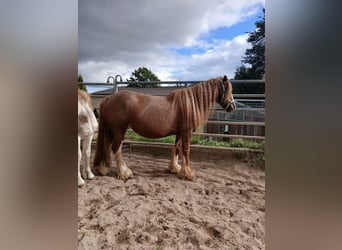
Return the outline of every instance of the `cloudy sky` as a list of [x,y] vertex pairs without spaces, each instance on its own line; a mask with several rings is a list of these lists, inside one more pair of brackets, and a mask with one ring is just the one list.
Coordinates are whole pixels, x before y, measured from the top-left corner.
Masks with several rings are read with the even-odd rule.
[[255,29],[255,21],[259,20],[262,15],[262,9],[265,5],[265,0],[208,0],[204,1],[188,0],[161,1],[155,0],[131,0],[127,1],[111,0],[96,1],[90,0],[83,0],[78,3],[79,13],[79,55],[78,69],[85,82],[105,82],[108,76],[120,74],[124,80],[130,77],[132,72],[139,67],[147,67],[162,80],[204,80],[226,74],[229,78],[233,78],[236,67],[240,65],[246,49],[250,47],[246,40],[249,32]]

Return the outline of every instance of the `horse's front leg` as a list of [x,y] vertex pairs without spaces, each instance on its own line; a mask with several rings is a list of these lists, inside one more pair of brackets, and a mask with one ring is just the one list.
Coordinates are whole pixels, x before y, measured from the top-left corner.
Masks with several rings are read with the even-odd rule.
[[91,149],[91,144],[93,136],[94,135],[92,135],[84,139],[83,140],[83,154],[85,165],[84,163],[83,172],[83,177],[88,179],[92,179],[94,178],[94,174],[92,173],[90,165]]
[[121,140],[120,145],[116,151],[115,152],[113,148],[115,158],[118,171],[118,178],[124,180],[128,179],[129,178],[133,175],[132,171],[129,169],[123,160],[122,155],[122,142]]
[[189,158],[190,154],[190,146],[191,136],[191,132],[184,134],[181,137],[182,147],[182,163],[180,173],[179,171],[178,175],[181,179],[194,180],[195,176],[190,166],[190,162]]
[[80,146],[81,142],[81,138],[79,136],[78,139],[78,186],[82,186],[84,183],[84,181],[81,175],[80,166],[80,165],[82,154]]
[[181,136],[177,135],[176,136],[175,144],[172,150],[171,163],[169,167],[170,172],[173,173],[179,173],[181,169],[181,165],[178,164],[178,158],[181,148],[181,142],[180,137]]

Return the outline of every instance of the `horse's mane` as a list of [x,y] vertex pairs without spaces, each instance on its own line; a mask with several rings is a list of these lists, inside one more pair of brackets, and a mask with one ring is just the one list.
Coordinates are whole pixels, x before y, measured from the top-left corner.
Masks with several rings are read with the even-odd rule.
[[214,78],[191,87],[183,89],[176,90],[170,93],[167,98],[174,104],[178,105],[180,109],[182,115],[182,119],[189,125],[189,129],[195,131],[198,127],[202,125],[204,121],[208,119],[210,112],[210,107],[217,101],[218,95],[217,81],[221,80],[223,78],[219,77],[220,78]]
[[89,105],[91,109],[93,109],[93,105],[92,102],[91,97],[86,91],[78,89],[78,99],[80,99],[80,100],[85,102],[89,104],[87,105]]

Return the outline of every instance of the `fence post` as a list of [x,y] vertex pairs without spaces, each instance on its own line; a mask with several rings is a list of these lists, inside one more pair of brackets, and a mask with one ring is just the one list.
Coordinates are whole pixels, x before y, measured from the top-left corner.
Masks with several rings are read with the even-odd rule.
[[115,76],[115,91],[113,92],[117,93],[118,92],[118,88],[117,83],[118,81],[117,80],[118,76],[120,78],[120,82],[122,82],[122,79],[121,74],[120,76],[119,74]]
[[108,76],[107,79],[107,83],[110,83],[110,81],[108,80],[113,79],[113,85],[112,83],[113,89],[112,87],[113,91],[112,94],[115,92],[114,85],[116,85],[115,82],[115,80],[113,76]]

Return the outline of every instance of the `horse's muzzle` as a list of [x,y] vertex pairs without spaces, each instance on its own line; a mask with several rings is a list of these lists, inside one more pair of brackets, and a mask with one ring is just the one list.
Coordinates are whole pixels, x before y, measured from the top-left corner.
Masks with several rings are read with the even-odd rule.
[[236,109],[236,105],[234,101],[230,102],[229,101],[228,106],[227,104],[225,108],[224,108],[227,112],[231,112],[235,110]]

